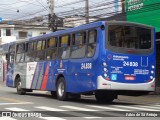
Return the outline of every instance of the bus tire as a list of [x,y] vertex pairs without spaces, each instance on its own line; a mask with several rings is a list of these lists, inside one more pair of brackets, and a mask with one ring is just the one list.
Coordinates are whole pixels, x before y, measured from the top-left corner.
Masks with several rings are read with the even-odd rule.
[[66,91],[66,85],[64,77],[60,77],[57,82],[56,91],[58,100],[64,101],[68,99],[68,93]]
[[21,79],[19,78],[17,78],[16,84],[17,94],[22,95],[26,94],[26,90],[22,88],[21,87]]
[[102,103],[110,103],[115,99],[114,96],[115,95],[107,94],[107,92],[103,91],[98,91],[96,92],[95,93],[95,97],[97,101],[97,102]]

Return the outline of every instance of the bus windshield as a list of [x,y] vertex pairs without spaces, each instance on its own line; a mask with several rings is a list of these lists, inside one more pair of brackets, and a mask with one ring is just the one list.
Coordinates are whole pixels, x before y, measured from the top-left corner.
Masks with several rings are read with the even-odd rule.
[[141,49],[150,49],[151,47],[152,40],[150,39],[152,39],[151,34],[151,29],[140,27],[119,25],[109,25],[108,30],[108,39],[110,46],[112,46],[124,48]]

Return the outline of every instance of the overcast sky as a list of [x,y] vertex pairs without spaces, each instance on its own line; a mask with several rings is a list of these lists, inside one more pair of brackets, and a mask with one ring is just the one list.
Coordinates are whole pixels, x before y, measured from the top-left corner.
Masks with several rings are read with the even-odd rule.
[[[23,19],[32,18],[34,16],[47,15],[49,12],[49,4],[47,4],[47,0],[0,0],[0,17],[4,19],[15,19],[13,20]],[[85,7],[85,2],[78,2],[78,1],[82,1],[84,0],[55,0],[55,9],[54,9],[57,14],[61,12],[64,12],[70,10],[74,10],[78,8]],[[93,4],[97,4],[101,2],[111,1],[115,1],[113,0],[89,0],[89,4],[91,5]],[[62,5],[71,3],[76,2],[77,1],[77,2],[77,4],[70,5],[64,6],[62,6]]]

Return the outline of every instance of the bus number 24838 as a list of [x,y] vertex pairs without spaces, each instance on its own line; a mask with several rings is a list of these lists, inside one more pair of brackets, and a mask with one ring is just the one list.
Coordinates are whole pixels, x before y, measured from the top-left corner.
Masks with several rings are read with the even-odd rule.
[[92,69],[92,63],[82,63],[81,65],[81,69]]

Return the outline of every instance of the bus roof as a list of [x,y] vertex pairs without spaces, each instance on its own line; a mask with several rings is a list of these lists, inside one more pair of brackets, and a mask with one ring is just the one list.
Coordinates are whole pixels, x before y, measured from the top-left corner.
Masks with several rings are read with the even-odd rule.
[[35,37],[31,38],[30,39],[30,40],[41,39],[48,37],[60,35],[74,32],[79,31],[86,29],[88,29],[101,26],[101,25],[105,24],[105,21],[98,21],[100,22],[96,22],[92,23],[79,26],[74,28],[70,28],[65,30],[55,31],[57,32],[51,32],[51,33],[40,36]]

